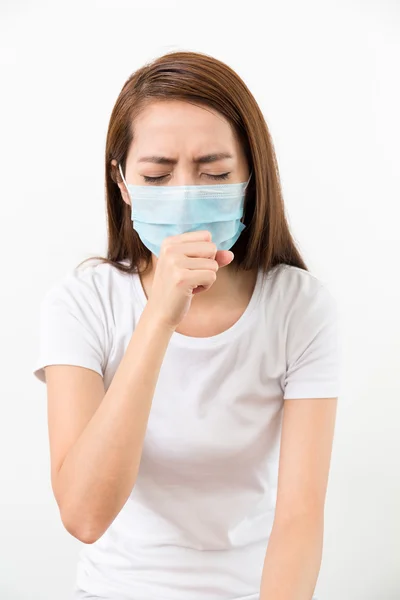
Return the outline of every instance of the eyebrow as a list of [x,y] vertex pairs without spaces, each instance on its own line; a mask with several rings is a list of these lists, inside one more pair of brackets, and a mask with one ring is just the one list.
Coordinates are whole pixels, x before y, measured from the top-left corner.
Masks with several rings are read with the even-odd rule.
[[[225,152],[219,153],[214,153],[201,156],[194,159],[193,162],[196,164],[207,164],[219,161],[225,159],[231,159],[234,157],[230,154]],[[160,156],[156,156],[149,156],[141,157],[137,162],[148,162],[158,164],[173,165],[177,164],[177,160],[172,158]]]

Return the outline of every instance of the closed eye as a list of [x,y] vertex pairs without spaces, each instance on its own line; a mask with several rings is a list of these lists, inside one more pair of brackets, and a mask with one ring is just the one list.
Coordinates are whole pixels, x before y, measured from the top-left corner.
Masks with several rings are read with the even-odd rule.
[[168,177],[168,174],[166,175],[154,177],[142,175],[146,183],[160,183]]
[[[156,184],[161,183],[166,180],[167,177],[169,177],[169,173],[165,175],[155,177],[143,175],[144,181],[147,183],[152,183]],[[204,173],[205,176],[213,180],[225,180],[229,177],[230,173],[230,172],[220,174],[216,175],[212,174],[208,174]]]
[[228,173],[218,174],[220,175],[204,174],[208,177],[215,180],[220,180],[227,179],[230,174],[230,172],[226,172]]

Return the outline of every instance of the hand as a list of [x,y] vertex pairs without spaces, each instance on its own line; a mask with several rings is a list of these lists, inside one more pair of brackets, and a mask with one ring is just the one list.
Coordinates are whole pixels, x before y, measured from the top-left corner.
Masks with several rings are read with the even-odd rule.
[[175,329],[188,312],[194,294],[209,290],[216,280],[218,269],[230,264],[234,257],[231,251],[217,251],[217,247],[211,240],[211,234],[207,231],[197,231],[166,238],[162,244],[156,267],[147,309],[153,312],[163,324]]

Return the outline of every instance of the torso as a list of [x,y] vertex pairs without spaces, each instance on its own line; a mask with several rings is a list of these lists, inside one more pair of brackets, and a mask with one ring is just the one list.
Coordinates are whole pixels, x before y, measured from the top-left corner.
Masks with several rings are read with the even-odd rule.
[[[259,273],[253,295],[251,274],[235,282],[237,293],[230,292],[219,306],[195,314],[196,304],[178,331],[173,334],[162,365],[152,403],[137,482],[125,505],[103,536],[93,544],[83,546],[78,567],[76,599],[92,597],[123,600],[166,598],[173,600],[235,599],[258,600],[261,572],[275,511],[282,409],[287,376],[288,348],[305,350],[314,329],[303,321],[322,291],[317,279],[300,269],[282,266],[264,277]],[[65,348],[57,354],[76,364],[101,371],[107,391],[121,361],[147,301],[139,276],[121,273],[109,265],[101,264],[73,274],[52,295],[58,320],[65,309],[65,340],[75,340],[69,351]],[[76,334],[83,315],[84,321],[81,332],[88,339],[70,338],[69,327]],[[305,383],[292,381],[291,392],[296,394]],[[321,315],[324,306],[316,303],[316,314]],[[90,352],[86,363],[83,348]]]

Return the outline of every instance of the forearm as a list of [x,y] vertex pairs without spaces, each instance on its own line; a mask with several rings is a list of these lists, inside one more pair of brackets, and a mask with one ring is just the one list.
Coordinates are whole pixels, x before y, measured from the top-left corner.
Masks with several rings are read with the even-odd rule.
[[94,541],[106,530],[124,505],[135,483],[141,458],[143,444],[156,383],[172,331],[156,322],[145,310],[127,347],[125,354],[101,403],[79,438],[67,454],[57,477],[57,495],[62,498],[61,515],[66,526],[73,534],[87,542]]
[[318,518],[311,516],[298,516],[284,522],[274,524],[268,545],[264,565],[262,578],[260,600],[311,600],[313,595],[320,567],[322,557],[323,535],[323,514]]

